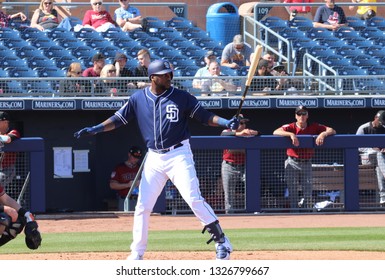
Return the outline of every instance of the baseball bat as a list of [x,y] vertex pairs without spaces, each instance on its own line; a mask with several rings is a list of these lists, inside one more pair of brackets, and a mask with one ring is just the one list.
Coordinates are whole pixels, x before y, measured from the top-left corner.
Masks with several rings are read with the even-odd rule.
[[133,181],[130,189],[128,193],[127,194],[126,198],[127,198],[128,200],[131,195],[134,189],[134,187],[141,174],[147,157],[148,153],[146,153],[145,157],[144,157],[142,162],[136,175]]
[[21,200],[26,190],[27,186],[29,182],[30,176],[30,172],[28,172],[28,173],[25,180],[19,195],[17,199],[17,202],[20,206],[21,204],[20,205],[21,201]]
[[245,85],[245,88],[239,105],[238,110],[235,116],[238,118],[240,113],[245,99],[252,80],[254,76],[256,69],[262,54],[262,46],[258,45],[255,50],[254,56],[250,66],[249,69]]

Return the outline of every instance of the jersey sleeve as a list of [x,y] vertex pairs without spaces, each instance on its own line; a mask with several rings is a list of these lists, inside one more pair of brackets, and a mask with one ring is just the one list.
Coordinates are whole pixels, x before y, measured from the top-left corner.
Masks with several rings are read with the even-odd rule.
[[189,95],[188,93],[189,97],[190,118],[192,118],[204,124],[208,125],[209,121],[215,114],[209,111],[204,108],[203,107],[196,98],[190,94]]

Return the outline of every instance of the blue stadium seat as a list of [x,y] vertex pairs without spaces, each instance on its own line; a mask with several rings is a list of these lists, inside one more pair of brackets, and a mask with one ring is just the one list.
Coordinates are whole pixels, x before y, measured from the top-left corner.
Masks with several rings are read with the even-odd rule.
[[338,48],[334,49],[336,50],[336,54],[344,56],[346,58],[352,58],[361,55],[365,54],[363,53],[365,52],[361,49],[354,46],[348,45],[346,46],[345,46]]
[[0,68],[6,69],[9,70],[21,67],[27,67],[27,63],[25,59],[19,58],[19,57],[15,55],[13,56],[8,56],[0,58]]
[[47,35],[51,40],[60,39],[72,39],[76,38],[73,32],[68,30],[64,28],[56,28],[47,33]]
[[106,58],[107,59],[115,60],[114,59],[117,53],[121,53],[122,52],[120,48],[113,46],[109,46],[98,50],[98,52],[103,54]]
[[334,37],[333,32],[325,28],[312,28],[308,30],[307,31],[306,33],[308,38],[315,40],[321,40],[325,39],[332,38]]
[[126,53],[132,57],[137,57],[137,53],[144,48],[139,44],[135,45],[132,45],[134,46],[122,48]]
[[82,28],[82,29],[76,32],[74,32],[75,37],[82,41],[95,40],[104,39],[100,32],[96,31],[95,29],[89,28]]
[[153,37],[151,36],[147,33],[141,30],[137,30],[139,29],[133,31],[132,30],[129,34],[131,38],[135,40],[142,41],[146,39]]
[[351,60],[340,55],[331,55],[324,58],[319,59],[328,66],[334,68],[336,68],[348,66],[352,66],[352,62]]
[[137,66],[138,68],[139,62],[137,59],[130,59],[132,60],[128,60],[126,64],[126,66],[127,68],[132,70],[136,68]]
[[378,58],[380,58],[384,57],[385,51],[385,47],[381,45],[374,45],[361,49],[363,50],[365,54]]
[[4,46],[0,46],[0,57],[13,56],[17,56],[17,52],[16,54],[15,50],[9,49],[9,48]]
[[369,75],[385,75],[385,65],[374,65],[376,66],[372,66],[366,69],[367,70]]
[[237,75],[240,76],[247,76],[249,71],[249,68],[251,67],[247,66],[243,66],[237,70]]
[[349,39],[342,40],[348,44],[348,45],[352,45],[355,46],[359,48],[366,48],[371,46],[374,45],[374,42],[368,39],[364,38],[353,38]]
[[270,16],[264,19],[259,22],[269,28],[274,28],[278,27],[281,28],[285,28],[289,26],[287,21],[282,19],[282,18],[275,16]]
[[224,47],[225,46],[220,45],[218,46],[217,46],[211,49],[214,53],[219,59],[221,58]]
[[195,44],[196,45],[206,50],[212,50],[217,47],[220,46],[220,43],[212,39],[208,38],[205,38],[201,39],[197,39],[193,40]]
[[71,55],[79,59],[94,57],[92,56],[99,52],[88,46],[82,46],[71,50]]
[[99,50],[108,47],[113,47],[113,43],[110,41],[108,41],[103,38],[101,39],[94,39],[87,41],[86,40],[86,45]]
[[1,27],[0,32],[0,40],[11,39],[19,39],[20,37],[20,32],[11,28],[7,27]]
[[209,33],[205,31],[198,27],[193,27],[188,29],[183,32],[183,36],[187,39],[201,39],[210,38]]
[[317,46],[319,46],[319,42],[312,40],[307,37],[303,37],[305,38],[292,39],[291,42],[291,58],[293,62],[293,68],[292,73],[294,76],[296,72],[298,67],[302,68],[303,66],[303,57],[307,50]]
[[350,39],[350,38],[354,39],[360,37],[361,37],[360,32],[358,31],[353,30],[349,27],[340,27],[340,28],[333,32],[334,36],[341,39]]
[[66,77],[66,70],[61,69],[55,66],[53,67],[45,67],[38,69],[37,69],[39,77]]
[[44,56],[39,56],[41,57],[35,57],[29,58],[27,63],[29,68],[36,70],[38,69],[36,68],[52,67],[56,66],[55,63],[55,61],[48,58]]
[[153,38],[149,38],[143,41],[141,41],[141,45],[146,48],[149,49],[157,49],[161,47],[167,46],[167,43],[161,39],[156,37],[151,37]]
[[56,67],[57,67],[64,70],[68,69],[69,65],[74,62],[78,62],[81,63],[82,67],[82,68],[86,68],[82,66],[85,64],[80,60],[73,56],[66,56],[64,57],[63,57],[56,59]]
[[177,55],[179,56],[175,56],[170,59],[169,58],[170,64],[171,62],[174,67],[174,69],[182,69],[180,70],[187,68],[187,67],[196,66],[195,61],[191,60],[186,56],[182,55]]
[[[52,87],[50,82],[35,79],[33,80],[25,80],[21,81],[22,88],[26,91],[31,94],[36,94],[43,95],[47,94],[51,95],[55,94],[55,92]],[[9,71],[11,77],[20,78],[22,77],[27,78],[35,78],[39,77],[37,71],[29,68],[27,67],[19,67],[21,68],[16,68]]]
[[28,19],[27,19],[24,21],[22,21],[20,17],[16,17],[12,19],[10,19],[9,23],[9,27],[13,29],[21,30],[30,26],[31,24],[30,20]]
[[330,48],[339,48],[348,44],[347,41],[344,41],[340,39],[333,36],[332,38],[315,39],[320,43],[320,45],[326,46]]
[[199,58],[205,56],[205,55],[207,52],[207,50],[205,50],[197,46],[192,46],[183,50],[183,55],[185,55],[191,58]]
[[160,29],[166,27],[166,22],[163,20],[158,19],[160,18],[154,17],[144,17],[142,21],[142,26],[145,32],[151,32],[153,28],[154,30],[155,28],[156,32]]
[[154,37],[155,36],[163,40],[167,39],[170,40],[177,38],[179,38],[183,37],[183,36],[182,32],[180,32],[173,28],[169,27],[164,27],[156,33],[154,33]]
[[367,55],[364,54],[364,55],[357,56],[351,59],[353,64],[362,68],[368,68],[372,66],[379,65],[380,65],[380,59]]
[[43,50],[45,56],[52,59],[56,59],[64,56],[68,56],[71,55],[71,52],[68,50],[58,45],[57,46],[53,46]]
[[174,28],[179,31],[183,31],[194,26],[192,22],[189,20],[185,18],[181,17],[173,17],[173,18],[167,21],[166,22],[166,26]]
[[57,44],[65,48],[70,50],[78,48],[82,46],[86,46],[85,42],[79,40],[75,38],[72,39],[68,38],[56,38],[58,39],[54,39],[54,43],[55,42],[59,43]]
[[178,50],[170,46],[163,46],[165,47],[160,47],[160,48],[156,50],[156,54],[161,57],[164,58],[171,58],[178,55],[182,55],[182,51],[180,50]]
[[44,39],[48,38],[47,33],[39,30],[40,29],[30,27],[23,29],[20,33],[20,37],[25,40],[32,39]]
[[348,26],[352,28],[357,31],[360,31],[366,28],[367,26],[366,21],[362,20],[359,18],[355,16],[347,16],[346,19],[348,23]]
[[288,26],[292,28],[296,28],[303,31],[306,31],[312,28],[313,28],[313,21],[305,17],[296,15],[293,19],[288,21]]
[[[337,72],[339,76],[361,76],[366,77],[368,74],[367,70],[361,68],[357,66],[345,66],[337,69]],[[359,78],[357,79],[341,79],[340,84],[341,89],[346,91],[351,90],[360,90],[357,86],[357,80],[359,80]]]
[[16,55],[20,57],[21,58],[28,58],[38,56],[44,56],[43,50],[40,50],[33,46],[25,46],[21,48],[14,50],[16,51]]
[[190,66],[188,67],[187,67],[181,70],[182,72],[182,76],[195,76],[196,72],[201,68],[198,66]]
[[185,38],[177,38],[169,41],[168,40],[168,45],[169,45],[177,49],[185,49],[189,47],[197,45],[192,41],[188,40]]
[[113,42],[113,45],[119,48],[129,48],[135,45],[141,44],[140,43],[134,40],[128,36],[129,37],[124,37],[117,39],[110,40]]
[[237,69],[233,69],[229,67],[223,66],[221,66],[221,73],[222,73],[227,76],[236,76],[238,75],[238,71]]
[[369,27],[375,27],[381,30],[384,30],[385,28],[385,18],[384,18],[380,16],[376,16],[367,20],[366,21],[366,25]]
[[123,32],[121,28],[116,27],[114,28],[109,28],[107,31],[101,32],[101,36],[106,39],[108,39],[114,41],[121,38],[130,38],[128,32]]
[[37,39],[32,38],[25,40],[28,42],[33,46],[39,49],[47,49],[53,46],[57,46],[58,44],[57,42],[53,41],[49,38],[48,37],[46,38],[35,38]]
[[361,36],[361,37],[369,39],[382,38],[384,38],[385,37],[385,33],[384,31],[379,29],[376,27],[368,27],[359,32]]
[[278,33],[278,32],[282,30],[282,29],[289,28],[288,21],[282,19],[278,17],[272,16],[270,16],[265,19],[260,21],[260,23],[266,26],[266,29],[262,27],[259,31],[260,32],[259,36],[263,41],[271,46],[276,46],[278,43],[278,39],[274,36],[269,35],[268,31],[266,30],[271,30]]
[[13,49],[15,50],[21,48],[25,46],[30,46],[30,43],[20,38],[11,38],[3,40],[3,45],[9,48],[9,49]]

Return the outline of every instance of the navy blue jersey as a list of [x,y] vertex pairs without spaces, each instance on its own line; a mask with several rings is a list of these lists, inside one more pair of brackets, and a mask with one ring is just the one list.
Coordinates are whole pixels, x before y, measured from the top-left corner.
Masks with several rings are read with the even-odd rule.
[[188,119],[192,118],[204,124],[208,124],[209,120],[214,114],[204,109],[195,97],[185,91],[172,87],[162,94],[157,96],[150,91],[150,86],[144,89],[136,91],[129,99],[115,114],[121,121],[124,124],[136,117],[138,124],[147,147],[151,149],[165,149],[175,145],[190,137],[190,133],[188,127]]

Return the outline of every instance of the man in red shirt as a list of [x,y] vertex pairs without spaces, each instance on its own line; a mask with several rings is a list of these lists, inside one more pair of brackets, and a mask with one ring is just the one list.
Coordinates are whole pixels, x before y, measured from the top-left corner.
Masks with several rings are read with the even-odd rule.
[[[285,163],[285,179],[289,193],[290,207],[295,208],[305,206],[303,207],[312,208],[311,200],[312,196],[312,165],[311,160],[314,154],[314,148],[288,148],[286,152],[288,157]],[[273,133],[273,135],[277,135],[290,137],[292,144],[296,147],[300,145],[297,135],[318,135],[315,141],[316,145],[320,146],[324,143],[324,139],[328,136],[336,134],[336,131],[332,128],[315,122],[311,123],[308,122],[309,115],[308,110],[305,106],[298,106],[295,110],[295,114],[296,122],[286,124],[277,129]],[[300,203],[298,192],[300,184],[302,186],[304,201]]]
[[[118,199],[118,210],[123,211],[128,211],[130,207],[129,208],[128,202],[131,200],[136,198],[138,193],[138,188],[140,180],[136,181],[134,186],[132,184],[135,177],[139,169],[140,165],[139,163],[142,156],[142,151],[140,147],[132,146],[129,151],[127,160],[117,165],[114,170],[111,174],[110,184],[110,188],[117,191]],[[130,198],[126,198],[129,191],[133,186],[134,188]]]
[[119,27],[116,22],[115,22],[111,16],[104,8],[102,0],[91,0],[90,3],[92,7],[92,10],[88,10],[85,14],[83,20],[83,27],[86,28],[92,28],[96,30],[97,31],[102,32],[106,31],[110,28]]
[[[234,209],[244,207],[245,205],[240,205],[237,199],[237,195],[244,193],[244,189],[245,171],[245,151],[241,150],[225,149],[223,152],[223,158],[221,170],[222,178],[225,200],[225,210],[226,214],[234,213]],[[241,113],[239,116],[240,124],[238,128],[235,132],[235,136],[246,137],[256,136],[260,133],[255,130],[246,128],[246,123],[250,120],[246,118],[245,119]],[[226,128],[221,135],[228,135],[231,130]]]
[[312,7],[310,6],[306,6],[306,3],[311,3],[314,1],[312,0],[284,0],[284,3],[293,3],[293,5],[291,6],[287,6],[286,8],[288,11],[290,15],[290,20],[291,20],[296,16],[302,16],[312,20]]

